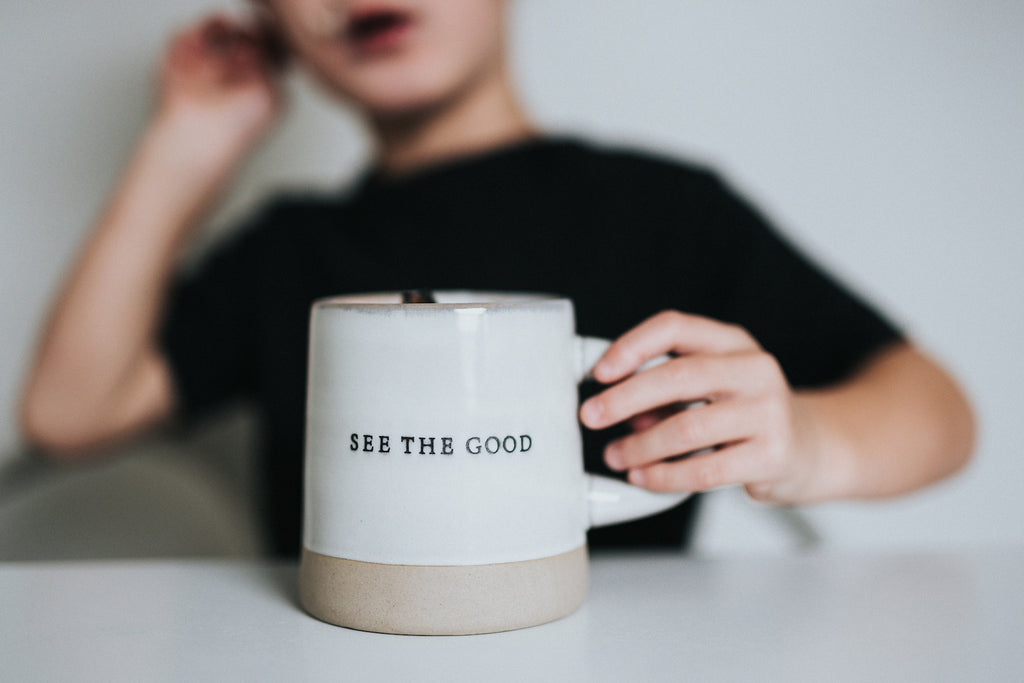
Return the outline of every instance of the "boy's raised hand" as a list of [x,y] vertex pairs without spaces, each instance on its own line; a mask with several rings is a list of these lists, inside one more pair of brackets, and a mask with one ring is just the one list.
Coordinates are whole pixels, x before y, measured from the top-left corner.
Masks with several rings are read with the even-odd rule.
[[173,37],[160,65],[159,94],[156,123],[172,130],[181,143],[180,152],[194,156],[195,161],[211,171],[224,171],[236,161],[267,131],[281,109],[282,99],[280,73],[283,62],[282,49],[269,25],[258,23],[246,25],[222,16],[214,16],[188,26]]
[[[815,450],[809,443],[810,429],[778,363],[744,329],[694,315],[668,311],[648,319],[615,341],[595,367],[592,375],[600,382],[614,385],[582,404],[580,418],[588,428],[598,429],[629,420],[635,432],[606,446],[605,460],[612,469],[627,471],[631,482],[651,489],[665,491],[700,491],[731,484],[743,484],[752,498],[789,503],[807,496],[806,487],[816,465]],[[645,362],[667,352],[674,356],[671,360],[633,375]],[[701,400],[709,402],[686,410],[678,409],[679,404]],[[677,456],[711,448],[716,450],[683,458]]]
[[156,340],[162,304],[183,240],[213,202],[237,164],[271,124],[280,107],[279,60],[274,60],[269,32],[257,23],[248,26],[217,16],[192,25],[174,36],[161,62],[158,108],[88,239],[51,313],[22,401],[22,424],[29,440],[55,453],[78,457],[101,444],[120,439],[167,418],[173,411],[177,400],[169,368]]

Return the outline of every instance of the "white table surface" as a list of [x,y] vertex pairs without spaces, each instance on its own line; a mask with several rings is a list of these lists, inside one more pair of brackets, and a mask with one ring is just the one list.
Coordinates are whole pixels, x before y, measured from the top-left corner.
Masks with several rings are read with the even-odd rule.
[[622,555],[593,557],[590,593],[583,609],[558,622],[514,632],[464,637],[407,637],[358,632],[321,623],[306,615],[296,604],[295,565],[228,561],[145,561],[0,564],[0,681],[281,681],[304,680],[361,681],[684,681],[688,680],[819,681],[1024,681],[1024,548],[937,554],[816,554],[779,558],[694,559],[675,555]]

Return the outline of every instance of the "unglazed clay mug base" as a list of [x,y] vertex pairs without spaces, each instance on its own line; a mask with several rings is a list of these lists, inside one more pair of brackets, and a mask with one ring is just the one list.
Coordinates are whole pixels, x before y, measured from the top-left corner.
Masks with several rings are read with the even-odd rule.
[[583,603],[587,591],[588,562],[586,546],[550,557],[506,563],[462,566],[424,566],[369,563],[330,557],[303,548],[300,567],[300,601],[309,613],[326,622],[357,629],[384,633],[430,635],[464,635],[504,631],[537,625],[558,619],[573,612]]
[[572,301],[548,295],[477,292],[436,292],[437,304],[402,304],[399,293],[355,295],[317,301],[311,314],[302,556],[299,577],[303,608],[322,621],[358,629],[388,633],[450,635],[503,631],[544,623],[572,613],[583,602],[587,586],[586,528],[656,513],[681,501],[686,495],[655,494],[618,481],[583,473],[576,386],[608,346],[608,341],[576,336]]

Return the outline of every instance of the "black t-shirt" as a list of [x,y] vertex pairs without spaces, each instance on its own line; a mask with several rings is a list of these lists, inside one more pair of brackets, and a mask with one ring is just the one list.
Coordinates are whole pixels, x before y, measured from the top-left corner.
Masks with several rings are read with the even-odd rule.
[[[162,337],[184,418],[198,418],[238,398],[252,401],[260,419],[260,455],[264,518],[271,550],[280,556],[297,554],[300,534],[308,317],[312,300],[335,294],[418,288],[535,291],[557,293],[574,299],[580,334],[614,338],[660,310],[677,309],[743,325],[777,359],[794,387],[821,386],[840,380],[880,347],[901,337],[896,329],[796,252],[759,215],[707,170],[628,151],[600,149],[570,140],[539,139],[448,162],[395,180],[369,174],[346,192],[325,196],[293,196],[274,200],[172,290]],[[591,545],[685,546],[698,499],[694,497],[681,506],[651,518],[590,532]],[[622,430],[616,427],[596,434],[584,429],[585,468],[608,474],[601,457],[603,444]]]

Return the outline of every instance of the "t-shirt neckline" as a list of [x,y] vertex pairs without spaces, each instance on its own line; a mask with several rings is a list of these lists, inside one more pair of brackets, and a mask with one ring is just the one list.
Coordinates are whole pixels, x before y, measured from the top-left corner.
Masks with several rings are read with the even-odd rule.
[[566,137],[547,134],[539,134],[485,149],[473,151],[453,156],[408,172],[395,175],[385,174],[375,163],[368,166],[360,182],[362,193],[378,190],[392,191],[415,187],[432,181],[479,171],[494,166],[503,166],[509,161],[519,157],[525,157],[572,145],[572,140]]

